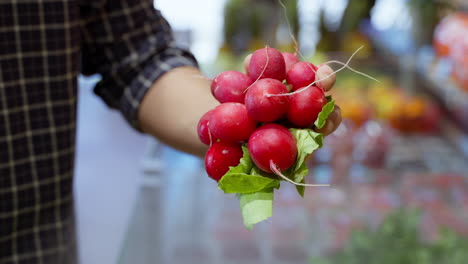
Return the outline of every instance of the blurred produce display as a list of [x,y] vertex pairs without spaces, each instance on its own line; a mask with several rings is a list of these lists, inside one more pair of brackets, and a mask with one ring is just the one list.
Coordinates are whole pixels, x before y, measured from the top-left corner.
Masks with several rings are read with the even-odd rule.
[[[347,1],[340,24],[334,28],[327,25],[324,10],[320,10],[317,26],[320,38],[314,54],[305,54],[305,60],[312,62],[334,60],[345,62],[351,53],[364,46],[350,66],[379,80],[375,82],[347,69],[338,73],[337,83],[332,91],[333,97],[341,109],[344,120],[339,129],[325,139],[324,146],[308,161],[310,169],[307,183],[330,183],[332,188],[318,188],[308,193],[302,201],[292,188],[284,186],[276,199],[275,212],[271,222],[262,224],[251,232],[246,232],[235,222],[238,206],[227,199],[223,201],[225,205],[216,217],[217,226],[212,234],[225,254],[227,263],[275,263],[304,263],[308,261],[315,264],[360,263],[419,263],[423,264],[450,263],[466,263],[468,248],[468,107],[468,4],[463,1],[404,0],[402,13],[408,14],[412,20],[401,28],[377,29],[371,22],[373,8],[382,1],[352,1]],[[220,65],[242,65],[237,54],[225,45],[220,53]],[[248,42],[265,44],[266,36],[259,36]],[[230,247],[246,254],[228,254]],[[235,239],[226,242],[224,238],[226,232]],[[298,35],[303,25],[298,25],[293,34]],[[335,70],[341,66],[331,63]],[[270,7],[278,8],[277,4],[271,3]],[[270,32],[267,26],[263,33]]]
[[[318,264],[339,264],[343,263],[354,264],[366,263],[371,264],[411,264],[415,263],[424,264],[438,264],[442,263],[459,264],[465,263],[468,258],[468,238],[459,235],[451,229],[445,229],[434,237],[429,237],[434,232],[431,230],[427,230],[432,223],[428,223],[427,217],[418,210],[407,209],[402,209],[396,210],[385,217],[379,228],[366,227],[357,229],[351,232],[345,246],[330,254],[329,258],[312,258],[309,263]],[[421,222],[429,224],[421,226]],[[429,236],[426,232],[430,231]]]
[[[463,131],[468,134],[468,60],[466,55],[468,50],[468,30],[468,9],[466,1],[449,0],[445,1],[434,1],[412,0],[407,2],[411,22],[406,26],[398,28],[376,29],[372,23],[366,22],[361,25],[360,31],[365,32],[375,49],[375,54],[387,62],[389,68],[394,68],[400,71],[400,76],[414,81],[422,81],[417,84],[423,94],[431,97],[446,110],[444,116],[452,118]],[[402,88],[412,90],[410,86]]]
[[[468,183],[463,175],[455,173],[430,173],[426,172],[395,175],[387,172],[373,173],[365,180],[355,175],[349,184],[335,184],[330,188],[317,188],[305,195],[304,199],[300,198],[292,186],[286,185],[282,187],[275,202],[275,212],[270,222],[260,224],[251,231],[246,231],[239,222],[238,208],[235,199],[220,196],[213,199],[219,202],[222,209],[212,219],[214,225],[210,227],[205,241],[213,241],[209,252],[219,252],[224,263],[307,263],[331,264],[340,263],[386,263],[397,264],[421,263],[425,264],[448,263],[452,264],[465,263],[468,246]],[[318,166],[314,177],[319,178],[326,174],[327,166]]]
[[434,33],[433,43],[436,55],[440,58],[444,58],[449,60],[453,63],[452,70],[452,75],[462,88],[468,90],[468,13],[460,12],[456,12],[445,17],[437,26]]
[[371,72],[376,73],[372,76],[381,82],[379,83],[369,80],[352,72],[348,73],[341,73],[334,90],[333,95],[337,103],[341,107],[343,118],[352,120],[353,124],[359,127],[369,120],[377,120],[386,122],[394,129],[402,133],[409,133],[413,132],[426,133],[437,132],[441,118],[441,112],[437,104],[422,94],[413,95],[408,93],[406,89],[400,87],[387,75],[372,70]]

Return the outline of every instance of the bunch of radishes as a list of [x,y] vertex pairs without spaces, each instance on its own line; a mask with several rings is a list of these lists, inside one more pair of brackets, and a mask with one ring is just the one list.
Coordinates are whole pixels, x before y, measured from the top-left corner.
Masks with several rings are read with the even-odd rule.
[[254,52],[246,69],[246,74],[236,71],[230,71],[222,72],[213,79],[211,86],[212,94],[221,104],[206,113],[200,120],[198,126],[198,134],[201,141],[210,146],[205,158],[205,168],[210,177],[218,181],[224,176],[231,166],[237,166],[243,156],[242,145],[246,145],[251,159],[258,168],[267,173],[287,170],[295,163],[298,152],[295,138],[288,128],[313,128],[316,120],[326,103],[327,99],[323,90],[314,84],[317,67],[311,63],[299,60],[294,54],[280,51],[269,46]]

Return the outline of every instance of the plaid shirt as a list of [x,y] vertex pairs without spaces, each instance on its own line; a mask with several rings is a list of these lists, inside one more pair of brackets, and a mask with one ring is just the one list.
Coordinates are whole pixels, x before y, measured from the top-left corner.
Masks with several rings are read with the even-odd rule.
[[136,113],[141,100],[153,82],[166,72],[175,67],[186,65],[196,66],[196,61],[190,53],[175,46],[169,25],[154,8],[152,0],[1,0],[0,4],[0,264],[21,263],[76,263],[73,215],[73,196],[72,189],[75,143],[77,84],[77,77],[80,71],[86,74],[101,73],[102,79],[95,88],[95,93],[102,97],[109,106],[120,109],[124,116],[133,126],[138,127]]

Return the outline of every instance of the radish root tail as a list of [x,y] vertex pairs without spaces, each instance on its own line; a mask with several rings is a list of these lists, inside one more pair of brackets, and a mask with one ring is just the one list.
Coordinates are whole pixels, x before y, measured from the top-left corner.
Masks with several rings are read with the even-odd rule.
[[282,6],[284,13],[284,17],[287,24],[289,33],[292,40],[294,44],[295,50],[295,54],[299,54],[302,58],[302,54],[300,54],[298,41],[297,40],[291,30],[291,27],[287,12],[287,9],[283,2],[280,0],[278,0],[279,4]]
[[335,60],[331,60],[326,62],[323,64],[328,64],[326,65],[333,63],[338,64],[344,66],[350,70],[369,79],[370,79],[379,83],[381,83],[380,81],[369,75],[362,72],[356,70],[342,62]]
[[210,130],[209,123],[209,121],[207,124],[208,132],[210,143],[209,147],[210,146],[211,147],[213,143],[212,135]]
[[328,187],[331,185],[327,184],[311,184],[299,183],[292,180],[283,175],[277,166],[273,161],[274,160],[270,160],[270,168],[274,173],[274,174],[291,183],[295,185],[307,187]]
[[[291,30],[291,27],[289,19],[287,13],[287,9],[283,2],[280,0],[278,0],[279,4],[282,6],[284,13],[284,17],[288,27],[289,34],[294,44],[295,50],[295,51],[294,55],[298,56],[304,61],[306,61],[305,57],[302,55],[299,49],[299,44],[297,40]],[[309,64],[309,66],[314,73],[316,73],[316,70],[312,67]]]
[[244,94],[245,93],[257,82],[259,81],[262,76],[265,72],[267,67],[268,67],[269,61],[268,46],[265,46],[266,58],[266,62],[264,68],[263,67],[262,71],[256,80],[244,90]]
[[[356,50],[350,57],[344,65],[340,68],[331,73],[325,77],[324,77],[320,79],[316,80],[308,85],[293,92],[281,94],[267,94],[264,96],[268,97],[281,96],[285,96],[292,95],[300,93],[309,88],[318,82],[325,80],[329,78],[335,74],[345,69],[345,68],[349,68],[349,64],[354,57],[363,47],[362,45],[361,47]],[[370,77],[370,76],[365,75],[366,77]],[[375,80],[375,78],[372,78],[372,76],[371,79]]]

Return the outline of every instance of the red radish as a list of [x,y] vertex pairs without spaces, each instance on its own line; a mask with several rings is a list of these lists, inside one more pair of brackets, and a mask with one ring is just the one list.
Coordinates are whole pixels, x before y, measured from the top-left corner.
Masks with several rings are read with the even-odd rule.
[[250,61],[247,72],[252,79],[255,80],[263,78],[272,78],[281,81],[285,79],[286,72],[285,67],[285,61],[281,52],[276,49],[269,47],[264,47],[266,48],[256,50],[252,55]]
[[305,61],[301,61],[293,65],[286,75],[286,79],[287,83],[291,85],[293,91],[306,86],[310,84],[315,81],[316,72],[318,68],[311,63]]
[[211,84],[211,90],[213,95],[220,103],[231,102],[235,102],[244,103],[245,91],[253,82],[247,75],[237,71],[226,71],[217,75],[214,79]]
[[240,162],[243,155],[242,149],[240,144],[227,143],[223,142],[216,142],[209,148],[205,156],[205,168],[208,175],[214,180],[219,181],[226,173],[229,169],[230,166],[237,166]]
[[250,60],[252,56],[252,54],[250,54],[246,56],[244,60],[243,66],[246,74],[249,76],[250,76],[249,71],[248,73],[248,69],[250,62]]
[[252,85],[247,92],[245,98],[245,105],[250,116],[255,120],[261,122],[271,122],[275,121],[284,115],[288,109],[289,105],[287,96],[279,96],[267,97],[268,94],[284,94],[288,92],[286,86],[281,82],[275,79],[265,78],[266,79],[261,79]]
[[289,108],[287,115],[288,120],[295,125],[302,128],[310,127],[314,123],[326,102],[326,98],[323,90],[315,86],[311,86],[298,93],[289,96],[290,101]]
[[244,104],[229,102],[217,106],[213,111],[208,126],[211,133],[214,137],[222,141],[235,143],[247,140],[256,128],[256,122],[250,117]]
[[266,172],[271,173],[270,162],[274,163],[281,172],[291,167],[295,163],[298,151],[295,139],[291,132],[284,127],[280,125],[272,123],[263,126],[256,130],[250,137],[248,143],[248,150],[253,161],[257,166],[257,167]]
[[285,68],[286,72],[288,72],[294,64],[298,63],[299,61],[298,57],[295,55],[289,52],[282,52],[283,57],[285,61]]
[[213,110],[209,110],[211,111],[206,112],[200,119],[198,123],[197,130],[199,138],[201,142],[207,145],[210,145],[215,139],[210,135],[208,126]]

